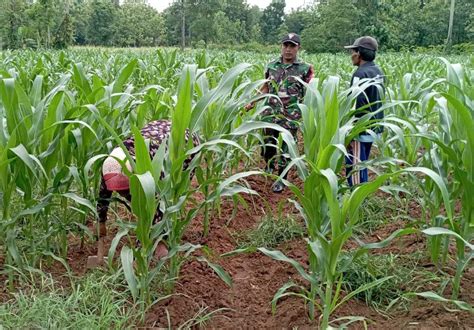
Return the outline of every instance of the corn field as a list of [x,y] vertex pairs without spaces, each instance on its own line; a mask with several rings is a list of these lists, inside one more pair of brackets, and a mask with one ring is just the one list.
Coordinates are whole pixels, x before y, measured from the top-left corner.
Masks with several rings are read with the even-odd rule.
[[[120,296],[103,303],[128,310],[106,323],[79,324],[84,327],[181,326],[237,326],[229,320],[237,316],[251,318],[231,304],[200,306],[187,322],[175,321],[162,302],[176,299],[191,264],[201,264],[210,277],[218,277],[223,290],[230,290],[237,300],[247,292],[237,290],[240,273],[231,268],[232,261],[261,257],[273,267],[285,267],[292,275],[272,285],[271,296],[262,306],[270,311],[265,317],[277,319],[288,302],[301,305],[296,318],[277,326],[344,327],[354,323],[369,324],[374,315],[348,313],[346,308],[356,301],[372,308],[370,294],[381,297],[393,282],[397,293],[376,310],[388,317],[419,303],[440,304],[445,312],[472,318],[474,299],[472,295],[474,244],[474,55],[439,57],[433,55],[402,53],[380,54],[376,60],[387,76],[384,104],[383,134],[375,140],[375,155],[362,166],[370,168],[371,182],[349,189],[344,170],[346,147],[355,135],[376,125],[369,115],[354,121],[353,106],[361,87],[348,86],[354,69],[347,54],[301,55],[315,67],[315,78],[308,85],[302,110],[301,133],[297,142],[286,129],[259,120],[263,102],[250,112],[242,111],[246,104],[261,97],[256,92],[262,84],[265,65],[274,56],[246,52],[193,50],[76,48],[66,51],[0,51],[0,279],[3,284],[0,299],[0,328],[49,326],[28,319],[13,321],[7,317],[22,299],[17,292],[33,291],[46,279],[67,278],[66,292],[78,292],[77,284],[90,273],[109,279]],[[105,252],[107,260],[101,269],[91,270],[71,259],[72,245],[95,254],[98,193],[103,159],[128,136],[135,136],[136,158],[126,155],[134,170],[129,174],[132,202],[128,210],[113,200],[107,227],[111,228]],[[274,245],[233,243],[212,248],[212,240],[236,230],[232,226],[242,221],[243,214],[260,214],[262,208],[271,221],[300,227],[289,241],[300,249],[303,256],[297,257],[280,241]],[[277,203],[254,182],[270,182],[278,177],[264,173],[259,151],[264,144],[262,129],[275,128],[289,148],[285,196]],[[421,242],[417,250],[398,254],[429,265],[428,278],[412,287],[400,284],[400,272],[378,276],[367,262],[392,253],[390,248],[415,237]],[[171,135],[152,160],[148,155],[148,144],[139,131],[147,122],[164,118],[172,121]],[[159,261],[154,258],[154,249],[165,240],[170,253]],[[186,130],[200,138],[197,148],[184,140]],[[374,229],[391,228],[373,237],[371,224],[378,216],[382,220]],[[163,220],[154,224],[153,217],[158,206],[163,213]],[[166,310],[166,323],[152,317]],[[183,163],[190,154],[195,157],[184,171]],[[361,273],[369,275],[355,284],[351,280]],[[294,222],[278,221],[293,216]],[[263,242],[275,237],[271,231]],[[406,267],[400,260],[395,269]],[[257,326],[244,322],[239,326]]]

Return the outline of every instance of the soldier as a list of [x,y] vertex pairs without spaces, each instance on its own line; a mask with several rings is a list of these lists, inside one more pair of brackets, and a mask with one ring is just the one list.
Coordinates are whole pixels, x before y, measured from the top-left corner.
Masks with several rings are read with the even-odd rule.
[[[365,36],[355,40],[353,45],[345,46],[346,49],[350,49],[352,64],[358,67],[354,73],[351,80],[351,86],[357,86],[360,79],[371,80],[372,84],[366,88],[363,92],[358,95],[355,106],[358,110],[355,116],[360,117],[368,112],[376,112],[381,106],[382,93],[384,86],[384,75],[380,68],[374,62],[378,48],[378,43],[373,37]],[[351,173],[354,165],[358,163],[369,159],[370,152],[374,137],[367,132],[363,132],[351,142],[348,149],[349,157],[345,157],[347,166],[346,173]],[[368,181],[368,170],[366,168],[354,172],[348,176],[348,183],[351,186]],[[383,112],[380,111],[373,116],[373,119],[383,119]],[[380,134],[382,130],[383,126],[379,126],[372,129],[376,134]]]
[[[301,46],[300,36],[294,33],[290,33],[281,38],[281,57],[273,61],[268,64],[265,72],[265,78],[270,80],[260,88],[260,93],[265,94],[269,93],[275,95],[268,98],[265,103],[268,107],[262,114],[262,120],[280,125],[291,132],[292,135],[296,138],[297,131],[301,117],[301,111],[297,103],[302,103],[305,92],[305,88],[298,78],[307,83],[313,78],[314,72],[313,66],[299,60],[297,56]],[[279,176],[286,166],[286,159],[278,155],[278,151],[276,147],[279,135],[279,131],[271,129],[264,129],[265,141],[265,146],[262,151],[262,155],[265,160],[267,173],[273,173],[277,164]],[[274,183],[272,188],[273,192],[279,193],[283,191],[285,185],[279,180]],[[255,101],[246,105],[244,109],[249,110],[254,107]],[[288,153],[288,148],[284,142],[282,149],[283,153]]]

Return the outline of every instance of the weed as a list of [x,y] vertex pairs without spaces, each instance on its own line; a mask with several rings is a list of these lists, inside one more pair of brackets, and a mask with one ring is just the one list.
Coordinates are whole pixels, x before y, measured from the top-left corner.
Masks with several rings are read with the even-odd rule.
[[292,217],[283,217],[275,218],[271,216],[265,216],[263,220],[256,228],[244,233],[239,242],[240,247],[266,247],[268,248],[277,246],[284,242],[303,237],[304,230],[299,221]]
[[116,275],[111,276],[99,272],[95,272],[76,281],[70,288],[65,288],[59,285],[50,277],[42,277],[42,281],[36,281],[35,286],[31,285],[22,289],[10,300],[0,306],[0,326],[8,329],[23,328],[55,328],[90,329],[129,328],[139,316],[130,301],[130,297],[124,284],[119,280],[120,276]]
[[424,254],[418,253],[403,256],[391,254],[377,255],[364,255],[358,258],[353,259],[351,263],[346,262],[352,259],[351,253],[346,253],[341,256],[341,264],[348,265],[343,274],[344,281],[343,286],[344,290],[348,292],[353,291],[362,286],[384,278],[388,278],[384,282],[378,285],[357,294],[356,297],[377,309],[385,312],[392,307],[403,308],[408,308],[408,301],[402,298],[405,293],[415,292],[420,288],[426,286],[426,282],[438,281],[439,279],[437,275],[419,266]]

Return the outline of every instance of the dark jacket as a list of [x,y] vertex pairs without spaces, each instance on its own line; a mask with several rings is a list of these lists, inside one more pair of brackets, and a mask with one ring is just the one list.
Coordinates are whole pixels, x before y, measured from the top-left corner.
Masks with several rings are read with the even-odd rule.
[[[384,88],[384,75],[381,70],[374,62],[370,61],[365,63],[358,67],[358,68],[354,73],[351,80],[351,86],[357,83],[358,80],[365,79],[374,79],[376,83],[379,87],[372,85],[366,88],[363,92],[358,95],[356,102],[356,109],[359,109],[371,103],[378,102],[371,105],[367,108],[361,111],[356,114],[357,117],[361,117],[368,112],[375,112],[382,106],[381,102],[381,94],[379,90],[380,87]],[[384,116],[383,111],[376,114],[374,118],[378,119],[382,119]]]

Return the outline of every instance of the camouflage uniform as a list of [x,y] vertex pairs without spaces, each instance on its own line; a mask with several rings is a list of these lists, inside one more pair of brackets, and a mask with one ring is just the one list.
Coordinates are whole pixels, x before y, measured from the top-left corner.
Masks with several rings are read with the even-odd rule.
[[[290,64],[284,64],[281,58],[268,64],[265,73],[265,78],[270,80],[268,83],[269,93],[279,96],[269,97],[265,104],[268,108],[262,112],[262,120],[268,122],[277,124],[289,130],[295,138],[301,117],[301,111],[297,103],[302,103],[305,92],[305,88],[298,78],[305,82],[309,82],[313,78],[314,72],[312,65],[297,60]],[[262,152],[269,168],[274,168],[274,162],[278,159],[278,167],[280,174],[287,163],[282,157],[278,157],[276,148],[267,145]],[[278,139],[279,132],[274,130],[268,129],[263,132],[266,137],[266,143],[276,144],[275,139]],[[286,143],[283,146],[283,154],[288,152]]]
[[271,107],[263,112],[263,121],[276,123],[289,130],[296,130],[299,126],[299,121],[301,118],[301,111],[297,103],[302,103],[305,92],[305,89],[302,83],[298,81],[298,78],[305,82],[309,82],[313,76],[313,67],[303,62],[296,61],[291,64],[284,64],[280,58],[268,64],[265,74],[265,78],[271,80],[268,84],[270,94],[275,94],[280,98],[270,97],[265,104]]

